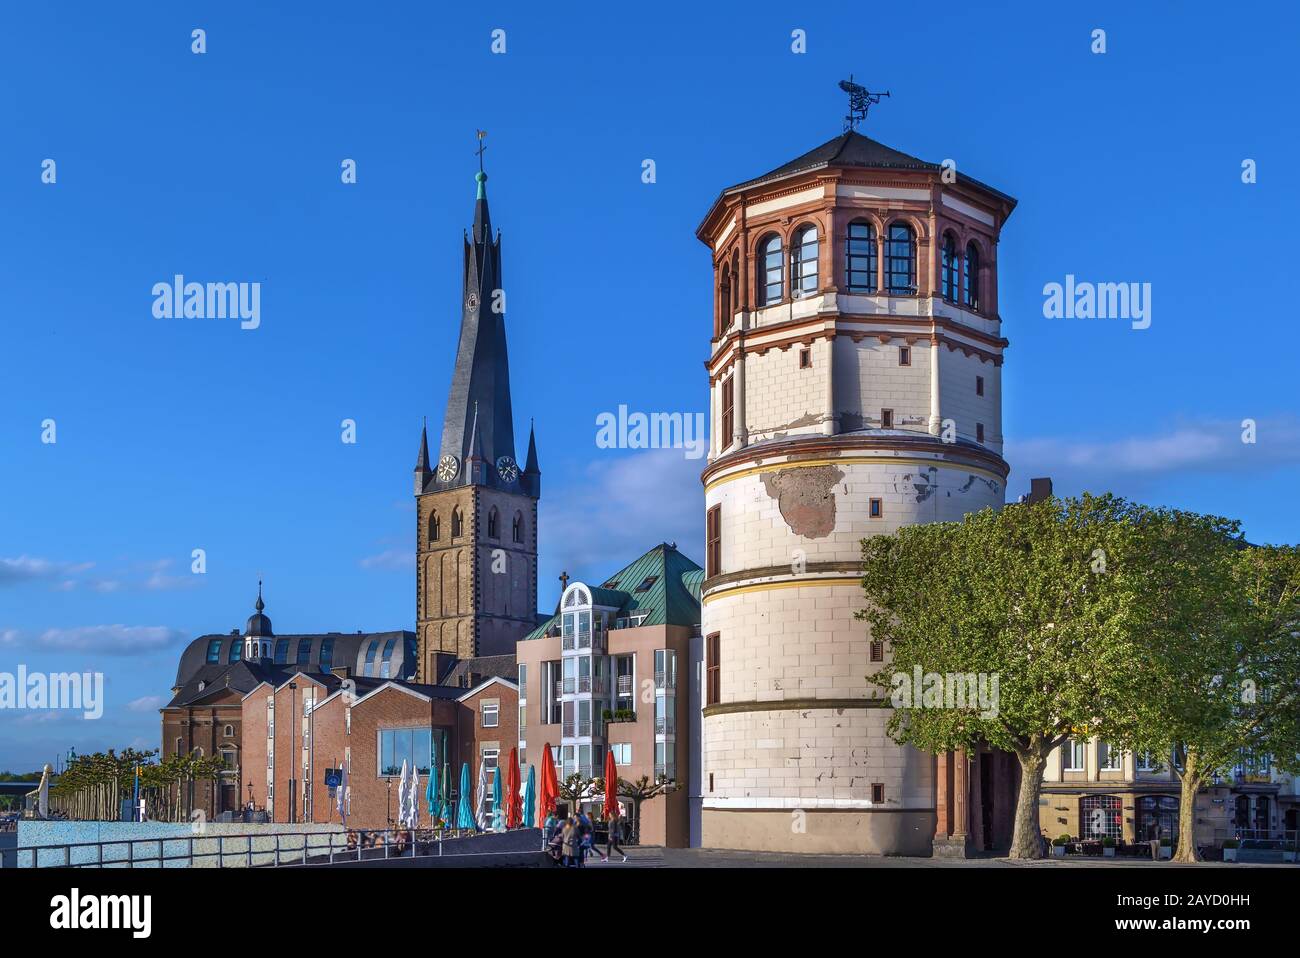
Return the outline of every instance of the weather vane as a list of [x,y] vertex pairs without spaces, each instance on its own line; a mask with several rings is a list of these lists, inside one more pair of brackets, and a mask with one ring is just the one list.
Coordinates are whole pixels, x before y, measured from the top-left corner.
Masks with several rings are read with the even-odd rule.
[[476,150],[479,160],[480,172],[483,172],[483,154],[486,148],[484,140],[488,132],[481,129],[477,131],[477,136],[479,143],[478,149]]
[[881,97],[890,97],[890,92],[872,94],[864,87],[854,82],[851,73],[849,79],[840,81],[839,88],[850,95],[850,112],[845,118],[845,132],[855,130],[858,124],[866,119],[870,105],[879,103]]

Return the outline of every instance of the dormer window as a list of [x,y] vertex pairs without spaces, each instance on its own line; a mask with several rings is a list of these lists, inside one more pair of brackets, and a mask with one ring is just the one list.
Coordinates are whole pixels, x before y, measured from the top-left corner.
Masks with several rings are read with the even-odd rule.
[[653,586],[659,577],[655,575],[651,575],[646,577],[636,588],[634,591],[637,593],[641,593],[648,592]]

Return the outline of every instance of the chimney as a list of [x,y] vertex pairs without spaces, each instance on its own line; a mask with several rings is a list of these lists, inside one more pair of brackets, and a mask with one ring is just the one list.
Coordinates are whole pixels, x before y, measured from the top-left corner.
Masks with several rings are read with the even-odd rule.
[[1035,504],[1052,497],[1053,491],[1053,486],[1051,477],[1031,478],[1031,489],[1027,500],[1029,504]]

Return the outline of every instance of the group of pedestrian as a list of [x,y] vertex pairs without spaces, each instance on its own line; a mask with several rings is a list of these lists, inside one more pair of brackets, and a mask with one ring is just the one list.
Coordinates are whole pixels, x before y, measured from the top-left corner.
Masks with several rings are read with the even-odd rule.
[[601,854],[594,844],[595,829],[591,818],[581,809],[577,815],[559,819],[552,811],[544,822],[544,833],[547,837],[547,849],[553,860],[565,867],[584,867],[587,856],[593,852],[600,855],[602,863],[607,863],[616,850],[624,863],[628,859],[619,842],[622,823],[622,816],[616,808],[608,822],[608,835],[605,853]]

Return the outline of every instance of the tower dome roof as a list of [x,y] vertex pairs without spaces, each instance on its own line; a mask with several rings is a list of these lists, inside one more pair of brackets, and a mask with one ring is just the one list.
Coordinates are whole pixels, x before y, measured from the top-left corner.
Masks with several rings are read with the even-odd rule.
[[274,636],[271,620],[263,612],[265,607],[262,597],[262,584],[259,580],[259,588],[258,595],[255,605],[256,612],[248,618],[244,631],[245,636],[270,638]]

